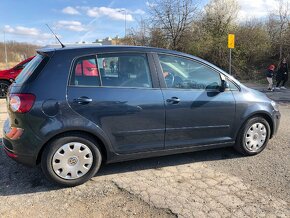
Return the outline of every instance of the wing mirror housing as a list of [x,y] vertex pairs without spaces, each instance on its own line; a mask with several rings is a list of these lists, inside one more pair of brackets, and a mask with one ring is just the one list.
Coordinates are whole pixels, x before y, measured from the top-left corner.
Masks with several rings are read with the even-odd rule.
[[220,92],[224,92],[225,90],[230,88],[230,84],[225,80],[222,80],[221,83]]

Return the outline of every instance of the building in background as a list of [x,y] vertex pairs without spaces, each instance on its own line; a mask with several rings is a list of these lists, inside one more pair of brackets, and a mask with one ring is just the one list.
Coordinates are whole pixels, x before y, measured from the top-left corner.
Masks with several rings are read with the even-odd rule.
[[114,37],[116,38],[107,37],[103,39],[95,39],[97,40],[93,43],[98,43],[102,45],[116,45],[118,44],[120,40],[118,36]]

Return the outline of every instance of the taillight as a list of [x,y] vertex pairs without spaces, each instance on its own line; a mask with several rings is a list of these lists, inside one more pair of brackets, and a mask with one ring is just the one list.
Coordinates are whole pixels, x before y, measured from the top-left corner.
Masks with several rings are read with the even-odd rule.
[[10,95],[9,96],[9,104],[10,108],[13,112],[24,113],[28,112],[32,107],[35,101],[35,96],[32,94],[12,94]]

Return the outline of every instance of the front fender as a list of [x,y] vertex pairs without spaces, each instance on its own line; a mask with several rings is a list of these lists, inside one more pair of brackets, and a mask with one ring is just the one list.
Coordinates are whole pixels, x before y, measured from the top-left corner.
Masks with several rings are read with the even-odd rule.
[[252,104],[247,103],[243,104],[237,106],[236,120],[235,124],[236,128],[235,137],[236,138],[239,132],[242,127],[246,122],[248,120],[252,117],[256,116],[260,116],[265,117],[267,121],[268,121],[272,131],[273,131],[273,121],[274,123],[273,117],[275,112],[271,106],[268,102],[263,103],[259,102],[255,103],[250,103]]

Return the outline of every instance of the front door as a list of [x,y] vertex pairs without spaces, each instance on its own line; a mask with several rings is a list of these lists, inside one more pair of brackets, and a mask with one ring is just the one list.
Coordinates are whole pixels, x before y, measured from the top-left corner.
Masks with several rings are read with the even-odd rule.
[[84,117],[92,121],[102,129],[110,139],[116,153],[131,153],[150,150],[164,149],[165,120],[165,111],[162,92],[157,86],[152,78],[152,67],[150,67],[148,60],[148,55],[144,53],[110,53],[106,54],[100,54],[79,58],[74,64],[70,84],[68,88],[68,102],[75,111]]
[[167,87],[162,89],[166,106],[166,128],[165,147],[181,147],[203,145],[215,144],[233,141],[233,133],[232,128],[234,123],[235,113],[235,101],[231,90],[220,91],[221,83],[221,75],[218,71],[203,63],[190,59],[184,57],[160,54],[158,56]]

